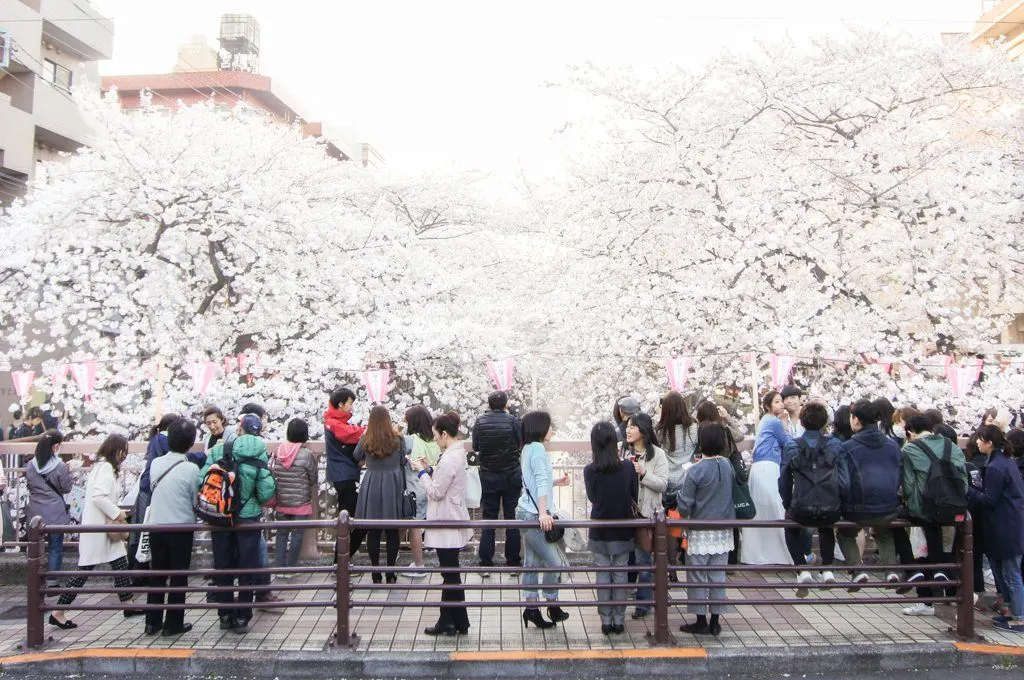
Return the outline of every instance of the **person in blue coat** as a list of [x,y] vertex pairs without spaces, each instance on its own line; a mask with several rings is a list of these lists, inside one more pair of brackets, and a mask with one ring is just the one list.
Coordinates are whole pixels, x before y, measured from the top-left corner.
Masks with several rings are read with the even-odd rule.
[[994,425],[982,425],[977,432],[977,445],[980,452],[989,454],[983,489],[969,487],[968,496],[971,501],[983,505],[988,511],[985,517],[986,542],[985,549],[999,590],[1010,609],[1010,616],[997,616],[992,620],[996,627],[1018,633],[1024,634],[1024,584],[1021,573],[1021,561],[1024,554],[1024,479],[1015,461],[1011,459],[1012,445],[1007,442],[1000,428]]

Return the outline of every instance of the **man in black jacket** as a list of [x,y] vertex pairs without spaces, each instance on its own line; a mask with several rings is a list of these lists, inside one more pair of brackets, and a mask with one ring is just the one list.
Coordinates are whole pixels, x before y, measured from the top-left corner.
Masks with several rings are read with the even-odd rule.
[[[472,433],[472,448],[478,455],[482,493],[481,498],[481,510],[483,519],[498,519],[500,507],[505,520],[515,520],[515,512],[522,490],[520,459],[523,444],[520,420],[507,412],[508,396],[504,391],[491,393],[488,399],[489,410],[475,422]],[[507,529],[505,533],[506,543],[505,548],[507,566],[521,566],[520,533],[518,529]],[[494,566],[495,529],[484,529],[481,534],[479,549],[480,566]]]

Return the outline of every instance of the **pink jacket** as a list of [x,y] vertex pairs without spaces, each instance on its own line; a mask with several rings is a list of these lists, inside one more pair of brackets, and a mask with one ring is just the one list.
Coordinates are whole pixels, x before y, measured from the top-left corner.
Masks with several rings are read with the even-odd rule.
[[[466,473],[467,457],[463,443],[455,443],[441,454],[432,476],[421,475],[420,480],[428,499],[427,520],[469,520],[469,514],[465,500],[467,477]],[[427,529],[425,533],[424,546],[431,548],[462,548],[470,541],[473,535],[472,529]]]

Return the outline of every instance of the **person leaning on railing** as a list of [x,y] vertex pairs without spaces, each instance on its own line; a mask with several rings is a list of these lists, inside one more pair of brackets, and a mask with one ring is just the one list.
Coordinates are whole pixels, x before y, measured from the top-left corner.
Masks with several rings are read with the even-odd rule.
[[[410,460],[428,500],[427,521],[470,521],[465,499],[467,478],[466,467],[467,456],[465,448],[458,437],[459,417],[451,411],[433,420],[433,440],[444,449],[433,468],[424,456]],[[461,585],[459,566],[459,551],[472,540],[473,532],[470,528],[427,528],[423,545],[436,550],[444,585]],[[466,635],[470,626],[469,617],[465,606],[441,607],[437,622],[423,631],[428,635]],[[465,602],[464,589],[444,589],[441,598],[442,602]]]
[[[196,520],[193,508],[199,483],[199,467],[186,456],[196,439],[196,428],[190,420],[178,419],[169,425],[167,431],[168,453],[153,461],[151,469],[151,497],[147,525],[194,524]],[[190,569],[194,537],[194,532],[152,531],[149,537],[151,570],[155,573],[148,580],[149,588],[165,588],[169,578],[158,574],[165,570],[186,570]],[[179,635],[192,629],[192,623],[184,623],[184,609],[170,609],[165,612],[161,610],[147,611],[145,634],[154,635],[162,631],[163,636]],[[184,604],[187,595],[183,591],[166,594],[168,604]],[[147,605],[164,605],[164,592],[150,592],[147,597]],[[170,576],[170,587],[188,587],[188,576]]]
[[[117,482],[118,467],[128,454],[128,443],[126,438],[118,434],[110,434],[100,446],[88,478],[82,520],[84,526],[126,524],[125,514],[118,505]],[[90,533],[81,533],[79,540],[79,569],[81,574],[68,580],[66,588],[76,590],[84,587],[88,579],[88,573],[101,564],[109,564],[112,570],[123,571],[129,568],[124,539],[112,533]],[[134,599],[134,594],[123,590],[130,587],[129,577],[114,577],[114,583],[120,602],[127,603]],[[49,618],[49,624],[62,629],[77,628],[76,623],[66,619],[65,611],[54,611]],[[61,594],[57,605],[66,606],[72,604],[77,596],[75,592]],[[125,618],[144,614],[142,610],[124,609]]]

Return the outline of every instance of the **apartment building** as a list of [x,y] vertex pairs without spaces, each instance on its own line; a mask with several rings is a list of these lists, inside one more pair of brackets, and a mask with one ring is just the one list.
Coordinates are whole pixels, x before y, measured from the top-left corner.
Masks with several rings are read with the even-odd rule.
[[61,152],[71,152],[89,144],[96,130],[73,100],[72,90],[83,87],[98,90],[100,85],[98,62],[112,57],[114,24],[86,0],[0,0],[0,143],[0,205],[6,205],[26,192],[26,184],[34,178],[37,162],[58,158]]

